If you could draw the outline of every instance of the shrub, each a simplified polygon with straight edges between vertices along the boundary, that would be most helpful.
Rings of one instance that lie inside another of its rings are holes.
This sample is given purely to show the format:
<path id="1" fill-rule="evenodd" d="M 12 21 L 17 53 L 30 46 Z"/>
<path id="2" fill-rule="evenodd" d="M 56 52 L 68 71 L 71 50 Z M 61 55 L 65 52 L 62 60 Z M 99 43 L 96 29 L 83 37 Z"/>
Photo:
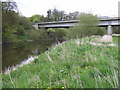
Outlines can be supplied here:
<path id="1" fill-rule="evenodd" d="M 117 26 L 113 27 L 113 33 L 116 34 L 120 34 L 119 27 L 120 29 L 120 26 Z"/>
<path id="2" fill-rule="evenodd" d="M 2 39 L 3 42 L 11 42 L 9 41 L 13 42 L 17 40 L 16 36 L 17 35 L 13 33 L 16 33 L 16 30 L 12 28 L 8 28 L 10 29 L 7 29 L 3 32 L 2 33 L 3 38 Z"/>
<path id="3" fill-rule="evenodd" d="M 94 16 L 91 14 L 86 14 L 82 13 L 79 18 L 79 20 L 78 25 L 75 26 L 70 28 L 68 32 L 67 30 L 67 37 L 70 38 L 74 38 L 78 37 L 79 38 L 87 36 L 96 35 L 104 35 L 106 33 L 105 29 L 97 26 L 99 23 L 100 22 L 98 18 L 96 17 L 98 16 Z"/>
<path id="4" fill-rule="evenodd" d="M 57 28 L 59 29 L 55 29 L 55 33 L 57 34 L 58 38 L 64 38 L 66 35 L 66 29 L 64 28 Z"/>
<path id="5" fill-rule="evenodd" d="M 25 34 L 28 38 L 29 39 L 33 40 L 36 39 L 34 40 L 38 39 L 39 35 L 38 31 L 34 30 L 27 30 L 25 33 Z"/>
<path id="6" fill-rule="evenodd" d="M 38 30 L 39 38 L 40 39 L 48 39 L 49 37 L 49 36 L 46 29 L 43 28 Z"/>
<path id="7" fill-rule="evenodd" d="M 97 27 L 96 29 L 96 33 L 93 34 L 96 35 L 101 35 L 101 36 L 106 34 L 107 32 L 108 31 L 104 29 L 106 28 L 101 27 Z"/>
<path id="8" fill-rule="evenodd" d="M 50 28 L 47 30 L 50 38 L 60 39 L 64 39 L 66 35 L 66 29 L 64 28 L 58 28 L 52 29 L 54 28 Z"/>

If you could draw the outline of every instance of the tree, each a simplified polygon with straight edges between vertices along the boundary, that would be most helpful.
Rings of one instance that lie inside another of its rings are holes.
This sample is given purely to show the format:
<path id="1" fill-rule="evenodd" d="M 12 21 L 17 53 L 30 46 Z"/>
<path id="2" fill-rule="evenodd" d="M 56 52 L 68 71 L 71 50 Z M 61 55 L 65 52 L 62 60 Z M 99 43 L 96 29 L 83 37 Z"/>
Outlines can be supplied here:
<path id="1" fill-rule="evenodd" d="M 16 2 L 11 1 L 7 0 L 6 2 L 2 2 L 2 10 L 6 12 L 12 11 L 16 11 L 14 12 L 19 13 L 19 10 L 17 6 Z"/>
<path id="2" fill-rule="evenodd" d="M 79 26 L 81 31 L 86 35 L 94 35 L 92 34 L 96 33 L 97 26 L 100 22 L 97 16 L 95 16 L 91 14 L 89 14 L 81 13 L 79 19 Z"/>
<path id="3" fill-rule="evenodd" d="M 66 14 L 65 11 L 60 11 L 55 8 L 53 10 L 49 9 L 47 12 L 47 17 L 48 21 L 59 21 L 72 20 L 77 20 L 79 16 L 79 12 L 77 11 L 72 13 Z"/>
<path id="4" fill-rule="evenodd" d="M 44 16 L 36 14 L 34 16 L 33 14 L 30 18 L 29 16 L 29 20 L 33 23 L 38 23 L 43 21 L 44 20 Z"/>
<path id="5" fill-rule="evenodd" d="M 55 8 L 52 10 L 50 9 L 47 11 L 47 15 L 48 21 L 61 21 L 65 20 L 65 11 L 60 11 Z"/>
<path id="6" fill-rule="evenodd" d="M 65 13 L 64 11 L 59 11 L 59 18 L 58 16 L 59 20 L 58 18 L 59 21 L 63 21 L 65 16 L 64 17 Z"/>
<path id="7" fill-rule="evenodd" d="M 10 41 L 8 42 L 13 41 L 15 41 L 19 39 L 21 39 L 17 37 L 25 36 L 25 30 L 29 30 L 32 29 L 32 26 L 29 20 L 28 19 L 24 17 L 19 15 L 19 13 L 15 10 L 19 10 L 17 8 L 17 4 L 14 2 L 2 2 L 2 26 L 3 42 Z"/>
<path id="8" fill-rule="evenodd" d="M 16 39 L 16 35 L 13 33 L 16 33 L 16 28 L 17 28 L 16 24 L 18 23 L 18 18 L 17 20 L 18 13 L 15 12 L 17 11 L 15 11 L 17 7 L 15 2 L 2 2 L 2 30 L 3 38 L 2 38 L 4 43 L 4 41 L 14 41 Z"/>
<path id="9" fill-rule="evenodd" d="M 54 8 L 52 13 L 53 15 L 54 20 L 57 21 L 58 21 L 58 10 L 55 8 Z"/>
<path id="10" fill-rule="evenodd" d="M 100 22 L 97 16 L 95 16 L 91 14 L 89 14 L 81 13 L 79 17 L 79 20 L 78 25 L 75 26 L 70 28 L 70 30 L 68 32 L 67 36 L 70 38 L 82 37 L 86 36 L 97 35 L 101 35 L 105 34 L 105 29 L 103 28 L 101 28 L 97 26 Z"/>
<path id="11" fill-rule="evenodd" d="M 47 16 L 49 22 L 50 21 L 52 20 L 52 12 L 50 8 L 47 12 Z"/>

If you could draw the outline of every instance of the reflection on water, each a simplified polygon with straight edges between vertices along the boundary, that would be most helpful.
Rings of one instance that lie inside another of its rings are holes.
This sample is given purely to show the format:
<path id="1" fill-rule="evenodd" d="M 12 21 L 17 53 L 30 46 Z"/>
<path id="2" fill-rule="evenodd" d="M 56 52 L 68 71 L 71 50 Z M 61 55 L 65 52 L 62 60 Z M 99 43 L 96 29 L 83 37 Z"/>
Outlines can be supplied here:
<path id="1" fill-rule="evenodd" d="M 55 41 L 52 41 L 48 40 L 50 41 L 45 40 L 47 41 L 32 42 L 28 42 L 20 44 L 21 43 L 13 43 L 9 44 L 7 43 L 2 45 L 2 70 L 4 70 L 11 66 L 18 64 L 19 64 L 30 56 L 34 54 L 39 54 L 43 52 L 49 48 L 47 47 L 50 47 L 53 43 Z"/>

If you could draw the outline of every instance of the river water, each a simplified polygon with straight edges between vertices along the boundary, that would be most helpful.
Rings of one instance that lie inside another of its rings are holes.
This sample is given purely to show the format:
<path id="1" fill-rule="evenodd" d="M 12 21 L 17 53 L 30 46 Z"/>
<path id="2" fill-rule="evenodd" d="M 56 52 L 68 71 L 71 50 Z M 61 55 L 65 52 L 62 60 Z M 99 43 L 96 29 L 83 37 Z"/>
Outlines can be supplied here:
<path id="1" fill-rule="evenodd" d="M 46 40 L 42 41 L 33 42 L 19 43 L 6 43 L 2 45 L 2 69 L 3 71 L 7 69 L 8 67 L 15 66 L 13 65 L 19 64 L 26 59 L 27 59 L 31 56 L 34 56 L 38 50 L 40 54 L 41 53 L 42 53 L 47 50 L 51 46 L 55 44 L 55 41 L 51 40 Z"/>

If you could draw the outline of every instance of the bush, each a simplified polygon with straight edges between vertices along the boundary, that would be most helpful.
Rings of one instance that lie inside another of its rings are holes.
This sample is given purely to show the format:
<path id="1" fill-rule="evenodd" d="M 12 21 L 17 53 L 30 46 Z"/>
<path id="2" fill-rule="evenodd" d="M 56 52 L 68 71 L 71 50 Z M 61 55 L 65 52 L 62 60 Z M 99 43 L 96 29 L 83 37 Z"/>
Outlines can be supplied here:
<path id="1" fill-rule="evenodd" d="M 120 34 L 120 30 L 119 32 L 120 26 L 116 26 L 114 27 L 113 28 L 113 33 L 116 34 Z"/>
<path id="2" fill-rule="evenodd" d="M 2 33 L 3 38 L 2 39 L 3 42 L 11 42 L 9 41 L 13 42 L 17 40 L 16 36 L 17 37 L 16 33 L 15 35 L 14 33 L 17 31 L 11 28 L 10 28 L 6 30 L 4 30 L 6 31 Z"/>
<path id="3" fill-rule="evenodd" d="M 64 39 L 66 35 L 66 29 L 64 28 L 58 28 L 52 29 L 54 28 L 50 28 L 47 30 L 50 38 L 60 39 Z"/>
<path id="4" fill-rule="evenodd" d="M 78 37 L 79 38 L 83 37 L 82 36 L 82 32 L 81 34 L 82 30 L 80 33 L 79 27 L 77 26 L 73 27 L 72 27 L 67 30 L 67 34 L 66 35 L 67 39 L 74 39 Z"/>
<path id="5" fill-rule="evenodd" d="M 92 14 L 81 14 L 80 16 L 78 25 L 75 26 L 70 28 L 67 32 L 67 35 L 68 39 L 73 38 L 77 38 L 75 37 L 79 38 L 87 36 L 96 35 L 104 35 L 106 32 L 104 28 L 98 27 L 97 28 L 97 23 L 98 25 L 100 21 L 98 20 L 97 16 L 93 16 Z"/>
<path id="6" fill-rule="evenodd" d="M 100 36 L 107 34 L 107 30 L 104 29 L 106 28 L 101 27 L 97 27 L 96 29 L 96 33 L 93 34 L 96 35 L 102 35 Z"/>
<path id="7" fill-rule="evenodd" d="M 48 39 L 49 37 L 49 36 L 46 29 L 43 28 L 38 30 L 39 38 L 40 39 Z"/>
<path id="8" fill-rule="evenodd" d="M 55 30 L 56 35 L 57 33 L 58 38 L 64 38 L 66 35 L 66 29 L 64 28 L 59 28 Z"/>
<path id="9" fill-rule="evenodd" d="M 38 31 L 34 30 L 27 30 L 25 33 L 25 35 L 29 38 L 27 39 L 33 40 L 37 40 L 39 36 L 39 35 Z"/>
<path id="10" fill-rule="evenodd" d="M 50 28 L 46 31 L 49 32 L 53 33 L 51 32 L 53 32 L 54 34 L 55 30 L 56 29 Z"/>

